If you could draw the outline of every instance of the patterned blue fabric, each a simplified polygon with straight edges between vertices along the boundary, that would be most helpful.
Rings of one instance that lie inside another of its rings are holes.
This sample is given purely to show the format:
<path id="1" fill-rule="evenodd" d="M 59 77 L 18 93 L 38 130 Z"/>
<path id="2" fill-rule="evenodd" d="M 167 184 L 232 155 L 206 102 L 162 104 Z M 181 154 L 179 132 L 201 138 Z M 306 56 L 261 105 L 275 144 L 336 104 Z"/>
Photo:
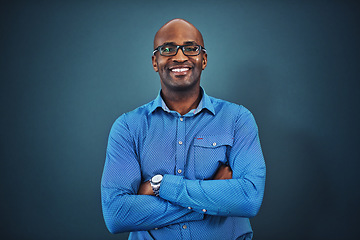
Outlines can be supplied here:
<path id="1" fill-rule="evenodd" d="M 202 90 L 202 98 L 197 108 L 184 115 L 169 110 L 159 94 L 155 100 L 119 117 L 114 123 L 110 132 L 101 187 L 103 213 L 106 225 L 111 233 L 130 232 L 129 239 L 252 239 L 252 231 L 249 219 L 257 214 L 262 201 L 265 183 L 265 165 L 259 139 L 257 126 L 253 116 L 245 107 L 211 97 Z M 160 197 L 137 194 L 140 183 L 147 181 L 156 174 L 164 175 L 160 190 Z M 211 180 L 220 164 L 228 164 L 233 171 L 233 178 L 226 180 Z"/>

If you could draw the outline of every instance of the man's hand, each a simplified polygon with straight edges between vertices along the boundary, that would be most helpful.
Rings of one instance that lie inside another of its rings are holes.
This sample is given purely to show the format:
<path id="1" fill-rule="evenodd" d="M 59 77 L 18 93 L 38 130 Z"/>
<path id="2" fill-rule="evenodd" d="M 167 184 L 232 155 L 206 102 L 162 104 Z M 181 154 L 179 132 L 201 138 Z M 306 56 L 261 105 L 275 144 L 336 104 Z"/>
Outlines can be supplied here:
<path id="1" fill-rule="evenodd" d="M 151 195 L 155 196 L 155 195 L 151 186 L 150 181 L 145 182 L 141 183 L 137 194 L 140 195 Z"/>
<path id="2" fill-rule="evenodd" d="M 230 167 L 226 165 L 221 165 L 218 169 L 213 178 L 213 180 L 230 179 L 232 178 L 232 171 Z"/>

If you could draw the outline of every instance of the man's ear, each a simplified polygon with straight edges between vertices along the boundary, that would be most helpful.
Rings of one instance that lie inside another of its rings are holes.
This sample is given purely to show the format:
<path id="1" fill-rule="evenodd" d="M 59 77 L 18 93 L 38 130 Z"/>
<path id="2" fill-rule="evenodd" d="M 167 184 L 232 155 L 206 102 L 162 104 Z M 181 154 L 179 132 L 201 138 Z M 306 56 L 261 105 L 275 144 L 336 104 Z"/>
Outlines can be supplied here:
<path id="1" fill-rule="evenodd" d="M 202 61 L 202 70 L 204 70 L 206 68 L 207 64 L 207 53 L 204 53 Z"/>
<path id="2" fill-rule="evenodd" d="M 152 64 L 155 71 L 158 72 L 158 68 L 157 64 L 156 57 L 155 55 L 152 55 Z"/>

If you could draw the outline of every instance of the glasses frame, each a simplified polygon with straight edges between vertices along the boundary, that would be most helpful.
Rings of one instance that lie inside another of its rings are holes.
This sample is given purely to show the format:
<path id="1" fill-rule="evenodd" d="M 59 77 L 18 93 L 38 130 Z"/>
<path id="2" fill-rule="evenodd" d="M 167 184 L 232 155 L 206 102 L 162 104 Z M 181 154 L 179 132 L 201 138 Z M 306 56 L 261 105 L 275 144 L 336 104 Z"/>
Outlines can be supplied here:
<path id="1" fill-rule="evenodd" d="M 165 45 L 158 46 L 158 47 L 154 49 L 153 54 L 154 56 L 157 51 L 159 52 L 161 56 L 169 57 L 177 55 L 179 49 L 181 48 L 182 51 L 185 56 L 198 56 L 202 50 L 203 51 L 206 53 L 206 49 L 202 46 L 197 44 L 193 44 L 179 45 L 163 44 Z M 164 47 L 165 46 L 175 46 L 176 48 L 176 50 L 174 54 L 172 55 L 165 55 L 161 54 L 160 48 Z M 199 47 L 199 51 L 198 54 L 194 55 L 189 55 L 185 53 L 184 48 L 188 46 L 197 46 Z"/>

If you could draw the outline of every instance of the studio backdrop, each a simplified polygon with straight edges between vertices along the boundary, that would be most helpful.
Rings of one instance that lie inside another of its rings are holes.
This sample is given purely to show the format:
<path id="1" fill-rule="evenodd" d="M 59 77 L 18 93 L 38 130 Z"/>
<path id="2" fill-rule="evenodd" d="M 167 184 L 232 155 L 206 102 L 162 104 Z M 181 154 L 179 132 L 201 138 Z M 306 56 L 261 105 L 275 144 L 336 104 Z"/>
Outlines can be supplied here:
<path id="1" fill-rule="evenodd" d="M 191 22 L 202 32 L 208 55 L 208 65 L 202 75 L 201 85 L 209 95 L 243 105 L 249 109 L 256 118 L 267 169 L 265 196 L 259 214 L 251 220 L 255 240 L 340 239 L 353 239 L 360 234 L 356 224 L 359 213 L 359 182 L 358 178 L 359 160 L 358 142 L 359 128 L 359 4 L 355 1 L 263 1 L 259 0 L 221 1 L 134 1 L 2 1 L 0 9 L 0 43 L 1 169 L 1 239 L 68 240 L 127 239 L 128 233 L 113 235 L 106 229 L 101 210 L 100 185 L 108 136 L 112 123 L 121 115 L 156 98 L 160 88 L 160 79 L 151 64 L 154 34 L 163 24 L 174 18 L 183 18 Z"/>

